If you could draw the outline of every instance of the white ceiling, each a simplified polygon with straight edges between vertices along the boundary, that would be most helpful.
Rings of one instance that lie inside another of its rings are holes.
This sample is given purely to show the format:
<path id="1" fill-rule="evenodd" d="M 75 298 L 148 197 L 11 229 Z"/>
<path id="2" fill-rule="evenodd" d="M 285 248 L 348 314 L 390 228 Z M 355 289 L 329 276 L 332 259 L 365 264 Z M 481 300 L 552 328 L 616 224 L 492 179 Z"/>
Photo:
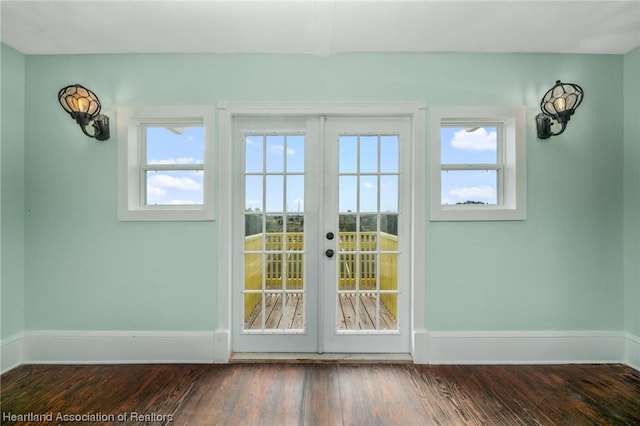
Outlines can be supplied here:
<path id="1" fill-rule="evenodd" d="M 351 52 L 542 52 L 623 54 L 640 45 L 640 1 L 480 1 L 383 1 L 325 0 L 271 1 L 219 0 L 197 1 L 182 0 L 164 1 L 14 1 L 0 0 L 1 41 L 25 54 L 156 53 L 297 53 L 321 56 Z"/>

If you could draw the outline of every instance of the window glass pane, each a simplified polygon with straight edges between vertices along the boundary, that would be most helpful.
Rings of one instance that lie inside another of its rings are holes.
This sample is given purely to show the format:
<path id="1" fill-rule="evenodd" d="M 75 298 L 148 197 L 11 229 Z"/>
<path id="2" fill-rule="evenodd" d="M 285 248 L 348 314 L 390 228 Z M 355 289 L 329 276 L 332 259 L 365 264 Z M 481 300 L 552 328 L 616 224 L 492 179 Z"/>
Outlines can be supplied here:
<path id="1" fill-rule="evenodd" d="M 498 172 L 495 170 L 482 171 L 468 170 L 458 170 L 454 171 L 441 171 L 441 205 L 471 204 L 484 204 L 495 205 L 498 203 L 497 196 L 497 182 Z"/>
<path id="2" fill-rule="evenodd" d="M 397 135 L 393 135 L 389 136 L 380 136 L 380 172 L 385 173 L 398 173 L 399 157 L 399 140 Z"/>
<path id="3" fill-rule="evenodd" d="M 287 171 L 290 173 L 300 172 L 304 172 L 304 136 L 300 135 L 296 135 L 292 136 L 287 136 Z"/>
<path id="4" fill-rule="evenodd" d="M 495 164 L 498 158 L 497 145 L 497 127 L 493 126 L 477 127 L 453 127 L 443 126 L 441 129 L 441 160 L 442 164 Z"/>
<path id="5" fill-rule="evenodd" d="M 263 143 L 263 137 L 259 135 L 254 135 L 245 137 L 245 172 L 262 172 L 263 168 L 263 154 L 264 150 Z"/>
<path id="6" fill-rule="evenodd" d="M 263 175 L 247 175 L 245 178 L 245 209 L 248 211 L 263 211 Z"/>
<path id="7" fill-rule="evenodd" d="M 359 211 L 364 212 L 373 212 L 378 211 L 378 199 L 377 176 L 360 176 L 360 207 Z"/>
<path id="8" fill-rule="evenodd" d="M 360 173 L 374 173 L 378 172 L 378 140 L 377 136 L 360 136 Z"/>
<path id="9" fill-rule="evenodd" d="M 266 136 L 266 172 L 284 172 L 284 159 L 285 141 L 285 137 L 281 135 Z"/>
<path id="10" fill-rule="evenodd" d="M 146 164 L 203 164 L 204 150 L 204 130 L 203 126 L 186 125 L 182 124 L 170 125 L 168 124 L 164 126 L 146 126 Z"/>
<path id="11" fill-rule="evenodd" d="M 146 172 L 146 205 L 194 205 L 203 203 L 203 170 L 191 170 L 153 171 L 151 170 Z"/>
<path id="12" fill-rule="evenodd" d="M 341 136 L 339 139 L 339 173 L 357 173 L 357 136 Z"/>

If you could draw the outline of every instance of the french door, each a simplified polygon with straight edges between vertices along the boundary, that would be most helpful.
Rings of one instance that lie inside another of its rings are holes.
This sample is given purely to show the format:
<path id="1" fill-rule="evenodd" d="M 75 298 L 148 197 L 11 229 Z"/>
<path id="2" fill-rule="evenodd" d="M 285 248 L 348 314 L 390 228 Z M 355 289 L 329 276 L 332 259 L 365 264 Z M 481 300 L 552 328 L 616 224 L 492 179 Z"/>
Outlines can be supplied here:
<path id="1" fill-rule="evenodd" d="M 410 119 L 403 117 L 262 117 L 233 117 L 233 148 L 235 153 L 234 192 L 235 207 L 233 264 L 234 276 L 232 303 L 233 327 L 232 348 L 236 352 L 410 353 L 410 195 L 409 163 Z"/>

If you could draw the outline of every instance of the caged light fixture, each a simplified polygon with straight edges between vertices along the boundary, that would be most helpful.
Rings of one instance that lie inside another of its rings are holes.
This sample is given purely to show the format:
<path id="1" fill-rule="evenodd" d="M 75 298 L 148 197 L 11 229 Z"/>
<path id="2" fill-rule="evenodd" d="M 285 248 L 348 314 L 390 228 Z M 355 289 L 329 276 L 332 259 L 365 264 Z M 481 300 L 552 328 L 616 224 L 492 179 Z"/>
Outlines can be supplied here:
<path id="1" fill-rule="evenodd" d="M 538 139 L 546 139 L 563 133 L 571 116 L 583 100 L 583 90 L 578 84 L 563 83 L 558 79 L 555 85 L 543 96 L 540 106 L 542 112 L 536 116 L 537 132 Z M 558 132 L 552 132 L 551 127 L 551 119 L 553 119 L 562 126 Z"/>
<path id="2" fill-rule="evenodd" d="M 58 92 L 58 99 L 61 105 L 80 126 L 84 134 L 97 140 L 102 141 L 109 139 L 110 135 L 109 126 L 109 118 L 105 115 L 100 113 L 101 109 L 101 105 L 99 100 L 93 92 L 79 84 L 76 84 L 65 87 Z M 85 128 L 91 123 L 94 129 L 94 133 L 90 134 Z"/>

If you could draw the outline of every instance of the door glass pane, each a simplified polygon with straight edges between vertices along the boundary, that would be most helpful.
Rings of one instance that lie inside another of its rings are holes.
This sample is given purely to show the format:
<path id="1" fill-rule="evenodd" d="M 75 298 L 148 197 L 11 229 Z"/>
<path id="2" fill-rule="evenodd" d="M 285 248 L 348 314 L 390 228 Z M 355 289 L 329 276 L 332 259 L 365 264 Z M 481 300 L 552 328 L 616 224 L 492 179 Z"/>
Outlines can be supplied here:
<path id="1" fill-rule="evenodd" d="M 357 211 L 357 196 L 358 192 L 357 183 L 357 176 L 339 176 L 339 212 L 353 212 Z"/>
<path id="2" fill-rule="evenodd" d="M 377 270 L 376 254 L 372 253 L 359 253 L 359 269 L 360 275 L 359 290 L 375 290 L 377 282 Z"/>
<path id="3" fill-rule="evenodd" d="M 287 136 L 287 154 L 286 158 L 287 162 L 287 173 L 299 173 L 304 172 L 304 136 L 302 135 Z"/>
<path id="4" fill-rule="evenodd" d="M 357 136 L 341 136 L 339 139 L 339 173 L 357 173 Z"/>
<path id="5" fill-rule="evenodd" d="M 377 221 L 378 215 L 360 215 L 359 236 L 359 245 L 360 243 L 359 251 L 377 251 L 377 238 L 378 232 Z"/>
<path id="6" fill-rule="evenodd" d="M 364 212 L 375 212 L 379 209 L 377 207 L 378 195 L 377 176 L 360 176 L 360 195 L 359 199 L 360 203 L 360 207 L 359 211 Z"/>
<path id="7" fill-rule="evenodd" d="M 245 328 L 261 328 L 260 318 L 256 319 L 260 311 L 262 298 L 263 272 L 263 257 L 261 253 L 255 254 L 245 254 L 244 265 L 244 288 L 245 292 L 244 301 L 244 312 Z M 259 238 L 246 239 L 245 245 L 250 250 L 255 249 L 260 250 L 259 244 L 255 244 L 260 242 Z"/>
<path id="8" fill-rule="evenodd" d="M 247 175 L 245 178 L 245 209 L 248 211 L 260 211 L 264 210 L 263 203 L 263 175 Z"/>
<path id="9" fill-rule="evenodd" d="M 283 240 L 284 235 L 283 233 L 284 229 L 283 216 L 281 215 L 266 215 L 266 245 L 265 247 L 267 251 L 281 251 L 284 249 Z"/>
<path id="10" fill-rule="evenodd" d="M 265 312 L 265 329 L 276 329 L 281 328 L 281 324 L 283 319 L 283 293 L 266 293 Z"/>
<path id="11" fill-rule="evenodd" d="M 263 216 L 260 214 L 245 214 L 245 251 L 258 251 L 262 250 L 263 230 Z"/>
<path id="12" fill-rule="evenodd" d="M 263 136 L 257 135 L 245 136 L 245 171 L 250 173 L 255 172 L 259 173 L 263 171 L 263 155 L 264 151 Z"/>
<path id="13" fill-rule="evenodd" d="M 376 173 L 378 170 L 378 136 L 362 136 L 360 139 L 360 173 Z"/>
<path id="14" fill-rule="evenodd" d="M 395 237 L 396 244 L 393 248 L 394 251 L 397 250 L 398 221 L 398 214 L 381 214 L 380 217 L 381 246 L 380 250 L 385 251 L 390 249 L 389 246 L 385 246 L 384 242 L 384 238 L 388 238 L 390 235 Z"/>
<path id="15" fill-rule="evenodd" d="M 356 276 L 357 272 L 356 267 L 356 253 L 342 252 L 338 256 L 338 288 L 340 291 L 349 290 L 355 290 L 357 281 Z"/>
<path id="16" fill-rule="evenodd" d="M 397 173 L 399 165 L 399 139 L 397 135 L 393 135 L 389 136 L 380 136 L 380 172 L 385 173 Z"/>
<path id="17" fill-rule="evenodd" d="M 269 212 L 281 212 L 285 210 L 283 208 L 284 204 L 284 180 L 283 175 L 266 175 L 266 211 Z"/>
<path id="18" fill-rule="evenodd" d="M 304 211 L 304 175 L 288 175 L 287 178 L 287 197 L 286 204 L 288 212 L 298 212 Z"/>
<path id="19" fill-rule="evenodd" d="M 304 310 L 306 293 L 305 278 L 305 249 L 304 232 L 305 216 L 304 135 L 253 135 L 245 138 L 245 171 L 244 176 L 245 202 L 244 313 L 244 329 L 256 332 L 267 330 L 272 334 L 276 332 L 286 333 L 292 331 L 300 332 L 305 325 Z"/>
<path id="20" fill-rule="evenodd" d="M 281 135 L 271 135 L 266 137 L 266 166 L 267 172 L 284 172 L 285 141 L 285 137 Z"/>
<path id="21" fill-rule="evenodd" d="M 380 212 L 398 212 L 398 175 L 382 175 L 380 178 L 381 191 L 380 189 Z"/>

